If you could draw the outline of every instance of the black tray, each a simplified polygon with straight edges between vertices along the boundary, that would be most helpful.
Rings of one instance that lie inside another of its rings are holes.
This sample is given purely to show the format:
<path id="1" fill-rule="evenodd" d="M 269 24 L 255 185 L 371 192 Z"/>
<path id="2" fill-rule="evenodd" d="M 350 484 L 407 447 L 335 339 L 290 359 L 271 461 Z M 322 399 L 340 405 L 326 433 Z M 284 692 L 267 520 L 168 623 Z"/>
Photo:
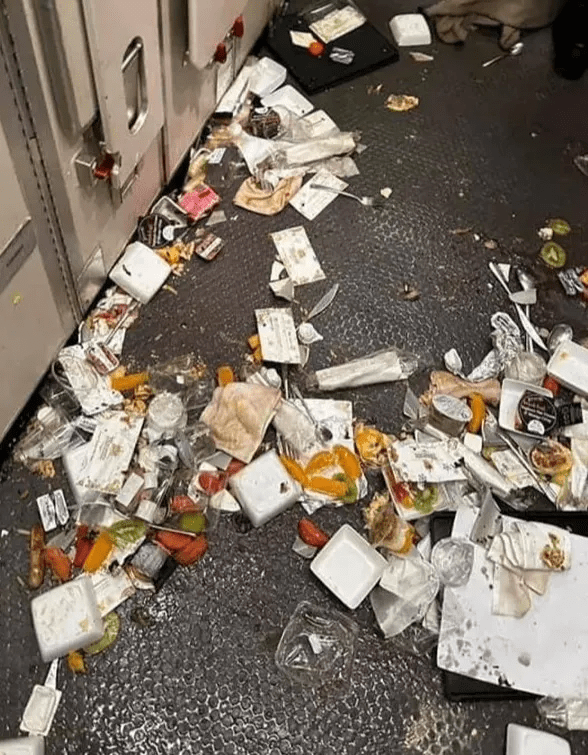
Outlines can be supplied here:
<path id="1" fill-rule="evenodd" d="M 444 686 L 445 695 L 449 700 L 457 702 L 481 700 L 535 699 L 535 695 L 510 688 L 484 682 L 443 670 Z M 551 524 L 566 529 L 572 533 L 583 536 L 588 536 L 588 514 L 569 512 L 518 512 L 510 510 L 502 512 L 513 517 Z M 455 512 L 440 512 L 432 515 L 430 524 L 431 540 L 433 545 L 440 540 L 451 535 Z"/>
<path id="2" fill-rule="evenodd" d="M 327 45 L 325 53 L 319 58 L 311 56 L 306 49 L 292 44 L 289 31 L 298 31 L 309 32 L 309 27 L 300 16 L 293 14 L 280 17 L 270 30 L 267 40 L 268 45 L 307 93 L 314 94 L 398 60 L 399 56 L 397 49 L 378 31 L 369 22 Z M 347 65 L 330 61 L 329 54 L 334 46 L 354 51 L 355 56 L 352 63 Z"/>

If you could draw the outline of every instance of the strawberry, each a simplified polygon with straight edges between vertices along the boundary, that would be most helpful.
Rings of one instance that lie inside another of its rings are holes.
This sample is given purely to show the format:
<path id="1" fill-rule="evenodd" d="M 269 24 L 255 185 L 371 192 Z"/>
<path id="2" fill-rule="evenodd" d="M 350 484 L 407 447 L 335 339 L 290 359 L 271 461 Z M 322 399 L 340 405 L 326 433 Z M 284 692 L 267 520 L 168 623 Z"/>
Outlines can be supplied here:
<path id="1" fill-rule="evenodd" d="M 298 532 L 301 539 L 308 545 L 318 548 L 322 548 L 329 540 L 329 536 L 308 518 L 302 518 L 298 524 Z"/>

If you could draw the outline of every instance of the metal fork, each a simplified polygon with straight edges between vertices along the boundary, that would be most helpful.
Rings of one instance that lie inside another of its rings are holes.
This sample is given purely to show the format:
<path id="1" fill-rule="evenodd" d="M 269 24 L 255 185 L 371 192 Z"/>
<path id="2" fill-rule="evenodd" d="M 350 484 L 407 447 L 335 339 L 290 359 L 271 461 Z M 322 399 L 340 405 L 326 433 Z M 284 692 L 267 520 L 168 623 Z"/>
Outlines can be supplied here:
<path id="1" fill-rule="evenodd" d="M 312 188 L 325 190 L 354 199 L 359 202 L 362 206 L 369 207 L 382 207 L 384 203 L 384 198 L 378 197 L 358 196 L 348 192 L 324 185 L 316 184 L 312 184 Z"/>

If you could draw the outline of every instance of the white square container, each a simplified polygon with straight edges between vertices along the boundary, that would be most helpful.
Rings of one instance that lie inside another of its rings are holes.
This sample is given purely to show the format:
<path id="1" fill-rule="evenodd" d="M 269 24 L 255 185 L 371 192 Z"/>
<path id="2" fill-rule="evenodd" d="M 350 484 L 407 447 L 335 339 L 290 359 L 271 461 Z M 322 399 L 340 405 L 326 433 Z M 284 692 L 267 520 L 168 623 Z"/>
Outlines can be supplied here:
<path id="1" fill-rule="evenodd" d="M 564 386 L 584 396 L 588 395 L 588 350 L 572 341 L 566 341 L 558 346 L 547 366 L 547 373 L 554 378 Z"/>
<path id="2" fill-rule="evenodd" d="M 99 608 L 90 576 L 85 576 L 57 587 L 31 600 L 31 607 L 33 623 L 43 661 L 48 662 L 93 643 L 101 638 L 104 630 Z"/>
<path id="3" fill-rule="evenodd" d="M 43 737 L 39 736 L 28 736 L 4 741 L 0 742 L 0 755 L 44 755 L 45 750 Z"/>
<path id="4" fill-rule="evenodd" d="M 348 608 L 356 609 L 378 582 L 387 566 L 387 561 L 358 533 L 350 526 L 344 523 L 321 550 L 310 565 L 311 570 Z"/>
<path id="5" fill-rule="evenodd" d="M 432 41 L 430 29 L 425 17 L 421 14 L 417 13 L 395 15 L 389 22 L 389 26 L 395 41 L 398 46 L 417 46 L 430 45 Z"/>
<path id="6" fill-rule="evenodd" d="M 151 249 L 141 242 L 134 242 L 128 246 L 120 259 L 113 268 L 110 274 L 110 279 L 126 292 L 143 304 L 147 304 L 164 283 L 171 272 L 171 267 Z"/>
<path id="7" fill-rule="evenodd" d="M 247 516 L 255 527 L 259 527 L 288 508 L 299 499 L 302 493 L 302 487 L 290 477 L 275 451 L 271 450 L 259 457 L 230 478 L 230 488 Z"/>

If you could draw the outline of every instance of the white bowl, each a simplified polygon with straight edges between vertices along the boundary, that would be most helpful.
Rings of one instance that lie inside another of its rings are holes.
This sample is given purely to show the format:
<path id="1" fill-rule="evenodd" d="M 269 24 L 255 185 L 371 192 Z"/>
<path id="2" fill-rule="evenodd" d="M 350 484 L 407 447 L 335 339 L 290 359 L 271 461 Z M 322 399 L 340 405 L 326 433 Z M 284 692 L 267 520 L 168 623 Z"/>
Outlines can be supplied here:
<path id="1" fill-rule="evenodd" d="M 348 608 L 356 609 L 378 582 L 387 566 L 387 561 L 360 535 L 351 526 L 344 524 L 314 558 L 310 566 L 311 570 Z"/>

